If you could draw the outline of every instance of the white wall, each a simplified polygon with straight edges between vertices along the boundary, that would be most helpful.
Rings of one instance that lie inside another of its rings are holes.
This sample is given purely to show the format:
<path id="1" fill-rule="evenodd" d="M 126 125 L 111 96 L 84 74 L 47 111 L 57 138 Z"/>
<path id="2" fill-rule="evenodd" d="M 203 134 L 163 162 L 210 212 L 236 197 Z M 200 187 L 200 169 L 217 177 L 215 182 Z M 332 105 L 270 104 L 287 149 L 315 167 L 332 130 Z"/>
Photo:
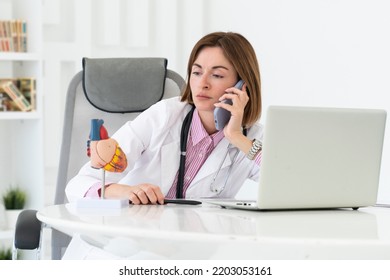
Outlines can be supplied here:
<path id="1" fill-rule="evenodd" d="M 390 111 L 390 35 L 390 1 L 384 0 L 230 0 L 45 0 L 44 5 L 45 91 L 46 149 L 47 200 L 51 202 L 58 160 L 63 109 L 66 87 L 72 75 L 81 69 L 82 56 L 99 57 L 128 56 L 163 56 L 169 59 L 168 67 L 184 75 L 188 56 L 194 43 L 203 35 L 212 31 L 234 31 L 242 33 L 252 42 L 257 52 L 261 67 L 264 108 L 271 104 L 382 108 Z M 388 132 L 385 142 L 379 200 L 390 203 L 390 173 L 384 172 L 390 168 L 390 137 Z M 390 131 L 389 123 L 386 129 Z"/>

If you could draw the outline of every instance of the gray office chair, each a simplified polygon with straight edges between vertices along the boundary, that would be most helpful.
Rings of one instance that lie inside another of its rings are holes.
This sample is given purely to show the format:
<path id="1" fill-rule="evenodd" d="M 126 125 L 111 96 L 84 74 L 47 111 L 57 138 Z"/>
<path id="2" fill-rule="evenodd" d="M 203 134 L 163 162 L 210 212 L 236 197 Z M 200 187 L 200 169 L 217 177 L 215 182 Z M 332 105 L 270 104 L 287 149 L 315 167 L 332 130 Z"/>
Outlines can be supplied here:
<path id="1" fill-rule="evenodd" d="M 62 204 L 67 202 L 65 195 L 65 187 L 67 183 L 89 159 L 86 154 L 86 142 L 89 136 L 91 119 L 103 119 L 110 136 L 128 120 L 132 120 L 141 112 L 159 100 L 180 95 L 185 83 L 184 79 L 174 71 L 167 69 L 167 60 L 163 58 L 103 58 L 97 59 L 83 58 L 83 70 L 76 74 L 70 83 L 67 94 L 59 168 L 57 180 L 54 204 Z M 25 210 L 19 215 L 15 230 L 13 258 L 17 259 L 17 250 L 37 250 L 37 255 L 39 259 L 41 236 L 41 224 L 36 217 L 36 210 Z M 70 237 L 52 228 L 51 247 L 52 259 L 61 259 L 64 252 L 70 241 Z"/>

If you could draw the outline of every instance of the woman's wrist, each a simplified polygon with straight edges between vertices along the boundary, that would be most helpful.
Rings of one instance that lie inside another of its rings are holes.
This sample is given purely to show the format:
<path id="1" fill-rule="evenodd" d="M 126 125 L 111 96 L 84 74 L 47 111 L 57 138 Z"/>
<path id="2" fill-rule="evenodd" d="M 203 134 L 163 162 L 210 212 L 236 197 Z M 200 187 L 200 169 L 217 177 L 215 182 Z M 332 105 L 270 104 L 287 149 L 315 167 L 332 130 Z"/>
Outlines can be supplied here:
<path id="1" fill-rule="evenodd" d="M 249 154 L 248 153 L 252 146 L 253 142 L 253 141 L 246 136 L 242 134 L 237 134 L 236 136 L 229 138 L 228 139 L 231 144 L 236 147 L 245 154 Z"/>

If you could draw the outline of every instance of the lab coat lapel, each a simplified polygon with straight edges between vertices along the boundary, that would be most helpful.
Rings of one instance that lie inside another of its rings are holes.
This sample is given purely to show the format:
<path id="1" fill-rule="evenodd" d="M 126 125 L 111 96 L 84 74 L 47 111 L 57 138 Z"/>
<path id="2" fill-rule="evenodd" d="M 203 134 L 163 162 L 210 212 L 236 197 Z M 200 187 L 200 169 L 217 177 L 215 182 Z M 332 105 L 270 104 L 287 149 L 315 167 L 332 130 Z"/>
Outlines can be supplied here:
<path id="1" fill-rule="evenodd" d="M 177 128 L 172 128 L 170 133 L 171 137 L 170 138 L 175 140 L 166 144 L 161 147 L 161 187 L 163 192 L 166 193 L 171 187 L 174 179 L 179 168 L 180 156 L 180 142 L 177 136 L 179 132 Z M 179 129 L 180 130 L 180 126 Z"/>
<path id="2" fill-rule="evenodd" d="M 227 152 L 228 147 L 229 143 L 227 139 L 223 138 L 219 144 L 218 144 L 205 162 L 192 182 L 192 185 L 196 184 L 197 182 L 214 173 L 217 172 L 223 159 L 224 159 Z M 232 164 L 231 158 L 230 158 L 229 154 L 228 154 L 225 159 L 221 168 L 222 169 Z"/>

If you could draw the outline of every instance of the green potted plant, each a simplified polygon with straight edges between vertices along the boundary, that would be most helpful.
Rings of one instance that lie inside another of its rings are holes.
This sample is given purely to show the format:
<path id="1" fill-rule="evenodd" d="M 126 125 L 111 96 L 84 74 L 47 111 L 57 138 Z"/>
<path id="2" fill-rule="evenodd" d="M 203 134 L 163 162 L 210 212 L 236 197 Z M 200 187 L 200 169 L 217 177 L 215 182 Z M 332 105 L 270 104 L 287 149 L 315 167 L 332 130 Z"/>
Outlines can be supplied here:
<path id="1" fill-rule="evenodd" d="M 25 205 L 27 196 L 25 191 L 18 187 L 12 187 L 11 185 L 11 187 L 7 189 L 3 195 L 2 200 L 3 198 L 3 204 L 5 208 L 6 217 L 8 224 L 8 228 L 13 229 L 15 226 L 16 220 L 20 212 L 21 212 Z"/>
<path id="2" fill-rule="evenodd" d="M 0 260 L 11 260 L 12 258 L 12 254 L 11 249 L 7 248 L 9 249 L 1 248 L 0 251 Z"/>
<path id="3" fill-rule="evenodd" d="M 26 201 L 26 193 L 18 187 L 9 187 L 3 195 L 3 202 L 5 209 L 10 210 L 19 210 L 24 208 Z"/>

